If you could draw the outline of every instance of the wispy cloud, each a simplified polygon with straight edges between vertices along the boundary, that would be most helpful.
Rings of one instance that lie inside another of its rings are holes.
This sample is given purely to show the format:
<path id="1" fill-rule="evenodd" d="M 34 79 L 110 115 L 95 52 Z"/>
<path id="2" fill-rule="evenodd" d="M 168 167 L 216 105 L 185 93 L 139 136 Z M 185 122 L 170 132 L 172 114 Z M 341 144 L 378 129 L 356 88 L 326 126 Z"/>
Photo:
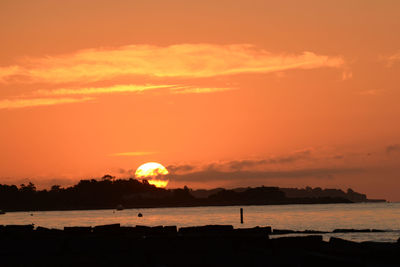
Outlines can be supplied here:
<path id="1" fill-rule="evenodd" d="M 288 164 L 293 163 L 300 160 L 309 159 L 311 155 L 312 151 L 311 149 L 307 149 L 305 150 L 297 151 L 292 153 L 288 155 L 274 157 L 266 158 L 268 159 L 254 160 L 241 160 L 231 161 L 224 164 L 225 165 L 229 167 L 229 169 L 234 170 L 243 170 L 243 169 L 266 165 L 277 164 Z"/>
<path id="2" fill-rule="evenodd" d="M 91 49 L 78 51 L 70 54 L 23 59 L 17 64 L 0 68 L 0 81 L 5 82 L 9 81 L 55 83 L 78 82 L 91 82 L 107 80 L 122 76 L 142 75 L 160 77 L 190 77 L 194 78 L 247 73 L 264 73 L 282 71 L 294 69 L 309 69 L 325 67 L 339 68 L 345 64 L 343 58 L 336 56 L 319 55 L 312 52 L 304 52 L 300 54 L 274 54 L 247 44 L 222 45 L 208 44 L 179 44 L 169 46 L 133 45 L 111 48 Z"/>
<path id="3" fill-rule="evenodd" d="M 188 85 L 188 80 L 183 84 L 170 84 L 170 78 L 182 78 L 189 79 L 189 84 L 191 78 L 202 78 L 245 73 L 257 73 L 280 72 L 293 69 L 309 69 L 326 67 L 339 68 L 343 67 L 345 63 L 341 57 L 321 55 L 310 52 L 304 52 L 300 54 L 274 54 L 247 44 L 222 45 L 208 44 L 180 44 L 168 46 L 133 45 L 110 48 L 105 48 L 81 50 L 74 53 L 34 58 L 23 58 L 13 65 L 0 67 L 0 83 L 39 83 L 46 88 L 52 87 L 56 89 L 39 90 L 14 97 L 13 99 L 0 100 L 0 109 L 29 107 L 84 102 L 91 100 L 90 96 L 104 94 L 127 93 L 134 93 L 161 89 L 173 94 L 200 94 L 222 92 L 237 89 L 228 87 L 205 87 Z M 135 76 L 145 76 L 149 82 L 153 76 L 159 84 L 134 84 L 127 82 L 120 84 L 128 78 Z M 82 98 L 72 98 L 68 96 L 86 96 Z M 101 85 L 101 82 L 107 82 L 110 86 Z M 60 85 L 68 82 L 68 86 Z"/>
<path id="4" fill-rule="evenodd" d="M 114 153 L 108 155 L 110 156 L 143 156 L 156 154 L 158 152 L 149 152 L 139 151 L 137 152 L 126 152 Z"/>
<path id="5" fill-rule="evenodd" d="M 225 161 L 203 165 L 187 164 L 170 165 L 166 167 L 170 171 L 169 178 L 177 182 L 219 182 L 228 181 L 232 182 L 242 180 L 257 182 L 261 182 L 267 179 L 278 179 L 283 178 L 287 179 L 320 178 L 332 178 L 338 175 L 356 174 L 364 171 L 364 169 L 357 166 L 338 166 L 337 162 L 323 161 L 325 158 L 320 155 L 314 155 L 315 150 L 311 148 L 293 152 L 285 155 L 276 156 L 257 159 L 245 159 L 229 161 Z M 397 151 L 398 148 L 396 144 L 389 149 Z M 344 158 L 342 156 L 337 158 Z"/>
<path id="6" fill-rule="evenodd" d="M 171 174 L 169 178 L 178 181 L 199 181 L 204 182 L 213 181 L 224 181 L 247 180 L 259 180 L 277 178 L 330 178 L 337 174 L 348 174 L 361 172 L 364 170 L 357 168 L 316 168 L 314 169 L 281 170 L 275 171 L 270 170 L 258 171 L 221 171 L 212 169 L 210 170 L 204 170 L 192 172 L 181 174 Z"/>
<path id="7" fill-rule="evenodd" d="M 122 93 L 128 93 L 141 92 L 145 91 L 152 90 L 167 88 L 171 88 L 177 85 L 152 85 L 154 84 L 138 85 L 131 84 L 127 85 L 115 85 L 107 87 L 94 87 L 74 88 L 76 89 L 68 88 L 63 88 L 52 90 L 40 90 L 36 91 L 36 94 L 41 95 L 53 96 L 64 95 L 86 95 L 99 94 Z"/>
<path id="8" fill-rule="evenodd" d="M 227 91 L 234 90 L 234 88 L 224 87 L 219 88 L 217 87 L 210 87 L 206 88 L 198 87 L 182 87 L 178 88 L 171 88 L 171 92 L 175 94 L 198 94 L 211 93 L 222 92 Z"/>
<path id="9" fill-rule="evenodd" d="M 400 152 L 400 144 L 392 144 L 394 145 L 390 145 L 386 147 L 386 153 L 390 155 L 395 154 L 399 154 Z"/>
<path id="10" fill-rule="evenodd" d="M 86 102 L 94 99 L 90 97 L 84 97 L 82 98 L 44 98 L 22 99 L 15 99 L 11 100 L 7 99 L 3 100 L 0 101 L 0 109 L 13 109 L 30 107 L 47 106 L 72 103 Z"/>
<path id="11" fill-rule="evenodd" d="M 359 91 L 358 93 L 359 95 L 372 96 L 381 94 L 383 91 L 384 90 L 376 89 L 371 89 L 369 90 Z"/>
<path id="12" fill-rule="evenodd" d="M 20 67 L 16 65 L 12 66 L 2 67 L 0 67 L 0 82 L 4 83 L 5 82 L 9 81 L 10 82 L 14 79 L 12 78 L 18 79 L 18 75 L 22 75 L 21 74 L 24 70 Z"/>
<path id="13" fill-rule="evenodd" d="M 278 166 L 287 167 L 288 164 L 293 164 L 300 161 L 311 160 L 313 149 L 306 149 L 297 151 L 284 155 L 270 157 L 266 158 L 258 159 L 244 159 L 212 163 L 203 166 L 199 166 L 187 164 L 181 165 L 170 165 L 166 167 L 173 174 L 179 173 L 180 174 L 190 172 L 205 171 L 230 172 L 254 170 L 259 170 L 267 167 L 274 166 Z"/>
<path id="14" fill-rule="evenodd" d="M 118 85 L 114 85 L 107 87 L 94 87 L 72 88 L 64 88 L 49 90 L 38 90 L 30 95 L 22 95 L 10 100 L 11 99 L 0 100 L 0 109 L 5 109 L 29 107 L 52 105 L 83 102 L 96 99 L 92 97 L 87 97 L 92 95 L 124 93 L 138 93 L 146 91 L 163 89 L 176 94 L 211 93 L 232 90 L 234 88 L 207 88 L 186 86 L 174 85 L 153 85 L 153 84 L 137 85 L 131 84 L 127 85 L 122 84 Z M 81 98 L 68 98 L 65 96 L 88 96 Z M 37 97 L 35 98 L 29 98 L 31 97 Z"/>
<path id="15" fill-rule="evenodd" d="M 345 70 L 347 71 L 343 71 L 342 74 L 342 79 L 343 81 L 351 79 L 353 77 L 353 73 L 351 71 Z"/>
<path id="16" fill-rule="evenodd" d="M 385 58 L 386 62 L 387 60 L 387 65 L 388 67 L 392 67 L 395 63 L 400 62 L 400 51 L 398 51 L 398 52 L 390 56 Z"/>

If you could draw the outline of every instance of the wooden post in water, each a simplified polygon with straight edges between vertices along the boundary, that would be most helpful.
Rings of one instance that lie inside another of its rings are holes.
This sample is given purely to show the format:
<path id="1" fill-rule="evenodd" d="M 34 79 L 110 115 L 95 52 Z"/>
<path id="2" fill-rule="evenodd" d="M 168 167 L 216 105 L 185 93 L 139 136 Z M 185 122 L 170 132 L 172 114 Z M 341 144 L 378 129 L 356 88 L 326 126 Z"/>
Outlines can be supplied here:
<path id="1" fill-rule="evenodd" d="M 240 208 L 240 219 L 242 225 L 243 223 L 243 208 Z"/>

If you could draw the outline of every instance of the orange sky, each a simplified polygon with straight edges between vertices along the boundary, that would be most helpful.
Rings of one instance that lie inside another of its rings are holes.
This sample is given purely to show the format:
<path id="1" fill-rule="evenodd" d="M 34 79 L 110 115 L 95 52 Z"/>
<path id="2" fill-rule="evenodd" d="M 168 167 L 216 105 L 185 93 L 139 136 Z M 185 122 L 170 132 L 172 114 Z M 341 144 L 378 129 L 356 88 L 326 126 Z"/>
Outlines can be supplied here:
<path id="1" fill-rule="evenodd" d="M 400 2 L 395 0 L 309 1 L 249 1 L 245 0 L 159 1 L 87 0 L 54 1 L 2 0 L 0 4 L 0 149 L 0 183 L 18 183 L 32 181 L 41 188 L 54 184 L 70 185 L 82 178 L 99 177 L 107 173 L 128 178 L 141 163 L 155 161 L 167 166 L 171 174 L 169 187 L 186 185 L 197 188 L 273 185 L 288 187 L 320 186 L 346 189 L 350 187 L 371 197 L 400 201 L 400 93 L 399 89 L 400 79 Z"/>

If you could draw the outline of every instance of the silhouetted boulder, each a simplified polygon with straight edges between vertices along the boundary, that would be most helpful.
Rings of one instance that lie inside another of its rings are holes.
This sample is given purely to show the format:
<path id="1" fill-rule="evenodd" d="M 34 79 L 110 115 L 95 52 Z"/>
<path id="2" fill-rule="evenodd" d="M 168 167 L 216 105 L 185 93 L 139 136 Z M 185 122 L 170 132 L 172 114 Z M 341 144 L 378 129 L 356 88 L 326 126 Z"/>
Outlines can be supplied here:
<path id="1" fill-rule="evenodd" d="M 257 227 L 259 226 L 252 228 L 244 228 L 234 229 L 235 234 L 237 234 L 241 236 L 260 236 L 268 238 L 268 235 L 271 234 L 271 227 Z"/>
<path id="2" fill-rule="evenodd" d="M 283 237 L 271 239 L 270 240 L 274 248 L 288 248 L 309 249 L 313 249 L 320 248 L 323 242 L 323 239 L 321 235 L 311 235 L 307 236 L 301 236 L 287 237 Z"/>
<path id="3" fill-rule="evenodd" d="M 51 229 L 39 226 L 39 227 L 36 228 L 35 233 L 37 235 L 46 235 L 48 236 L 63 235 L 63 230 L 57 229 Z"/>
<path id="4" fill-rule="evenodd" d="M 164 230 L 163 226 L 156 226 L 149 228 L 146 233 L 148 235 L 163 235 L 165 233 Z"/>
<path id="5" fill-rule="evenodd" d="M 128 234 L 132 236 L 132 235 L 136 236 L 140 236 L 144 235 L 144 231 L 143 230 L 139 230 L 135 227 L 127 226 L 121 226 L 120 228 L 120 232 L 124 234 Z"/>
<path id="6" fill-rule="evenodd" d="M 116 233 L 120 231 L 120 224 L 118 223 L 119 224 L 114 224 L 102 225 L 96 226 L 93 228 L 93 232 L 96 233 Z"/>
<path id="7" fill-rule="evenodd" d="M 49 232 L 51 229 L 39 226 L 38 226 L 35 231 L 38 232 Z"/>
<path id="8" fill-rule="evenodd" d="M 74 227 L 64 227 L 64 231 L 65 233 L 78 234 L 87 234 L 92 232 L 92 227 L 82 227 L 76 226 Z"/>
<path id="9" fill-rule="evenodd" d="M 23 233 L 32 232 L 34 228 L 35 227 L 31 224 L 27 224 L 29 225 L 7 225 L 3 228 L 3 232 L 12 233 Z"/>
<path id="10" fill-rule="evenodd" d="M 158 236 L 173 235 L 177 233 L 177 227 L 175 226 L 156 226 L 152 227 L 146 226 L 138 225 L 134 227 L 120 227 L 120 232 L 122 233 L 129 234 L 140 237 L 149 236 Z"/>
<path id="11" fill-rule="evenodd" d="M 260 228 L 266 232 L 267 234 L 271 234 L 272 232 L 272 228 L 270 226 L 266 226 L 264 227 L 258 227 Z M 257 226 L 256 228 L 258 228 Z"/>
<path id="12" fill-rule="evenodd" d="M 134 230 L 138 233 L 145 234 L 149 232 L 151 227 L 148 226 L 136 225 Z"/>
<path id="13" fill-rule="evenodd" d="M 344 251 L 348 253 L 359 253 L 361 252 L 361 248 L 360 243 L 339 238 L 335 237 L 331 237 L 329 241 L 329 245 L 333 248 L 337 250 Z"/>
<path id="14" fill-rule="evenodd" d="M 367 251 L 380 252 L 378 253 L 389 252 L 400 252 L 398 247 L 396 243 L 388 242 L 378 242 L 370 241 L 360 242 L 361 247 Z"/>
<path id="15" fill-rule="evenodd" d="M 219 234 L 232 233 L 233 231 L 233 226 L 231 225 L 205 225 L 207 226 L 187 227 L 183 227 L 179 229 L 179 233 L 182 234 Z"/>
<path id="16" fill-rule="evenodd" d="M 273 234 L 291 234 L 296 232 L 296 231 L 284 229 L 273 229 Z"/>
<path id="17" fill-rule="evenodd" d="M 164 232 L 168 234 L 176 234 L 177 232 L 177 227 L 175 226 L 164 226 Z"/>

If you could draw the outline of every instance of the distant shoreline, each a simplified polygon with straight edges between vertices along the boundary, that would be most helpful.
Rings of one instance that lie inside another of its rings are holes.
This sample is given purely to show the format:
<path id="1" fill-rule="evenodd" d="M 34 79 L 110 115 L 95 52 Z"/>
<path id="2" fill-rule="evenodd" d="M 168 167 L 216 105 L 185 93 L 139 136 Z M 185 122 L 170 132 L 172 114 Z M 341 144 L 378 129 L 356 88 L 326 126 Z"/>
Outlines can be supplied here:
<path id="1" fill-rule="evenodd" d="M 0 209 L 6 212 L 15 211 L 87 210 L 108 209 L 141 208 L 193 207 L 214 206 L 277 205 L 302 204 L 326 204 L 372 202 L 383 202 L 386 200 L 369 200 L 366 195 L 356 192 L 350 188 L 345 192 L 339 189 L 328 189 L 305 187 L 307 188 L 284 188 L 267 186 L 237 188 L 231 189 L 217 188 L 209 190 L 200 189 L 194 190 L 187 187 L 172 189 L 160 188 L 150 184 L 145 180 L 141 181 L 134 179 L 124 180 L 105 175 L 101 180 L 81 180 L 78 184 L 65 188 L 55 185 L 49 190 L 36 190 L 35 184 L 21 185 L 19 189 L 16 185 L 0 185 Z"/>
<path id="2" fill-rule="evenodd" d="M 293 205 L 321 205 L 344 204 L 365 204 L 388 203 L 400 203 L 400 202 L 375 201 L 372 202 L 342 202 L 320 203 L 283 203 L 261 204 L 243 204 L 209 205 L 179 205 L 167 206 L 169 205 L 161 206 L 144 205 L 142 206 L 128 206 L 123 208 L 123 210 L 138 209 L 155 209 L 162 208 L 160 209 L 169 208 L 180 208 L 203 207 L 224 207 L 231 206 L 236 207 L 241 206 L 245 207 L 250 206 L 270 206 Z M 53 209 L 42 209 L 30 210 L 26 209 L 22 210 L 3 210 L 7 212 L 7 213 L 12 212 L 31 212 L 52 211 L 72 211 L 95 210 L 114 210 L 117 212 L 119 211 L 114 207 L 98 207 L 94 208 L 84 207 L 78 208 Z"/>

